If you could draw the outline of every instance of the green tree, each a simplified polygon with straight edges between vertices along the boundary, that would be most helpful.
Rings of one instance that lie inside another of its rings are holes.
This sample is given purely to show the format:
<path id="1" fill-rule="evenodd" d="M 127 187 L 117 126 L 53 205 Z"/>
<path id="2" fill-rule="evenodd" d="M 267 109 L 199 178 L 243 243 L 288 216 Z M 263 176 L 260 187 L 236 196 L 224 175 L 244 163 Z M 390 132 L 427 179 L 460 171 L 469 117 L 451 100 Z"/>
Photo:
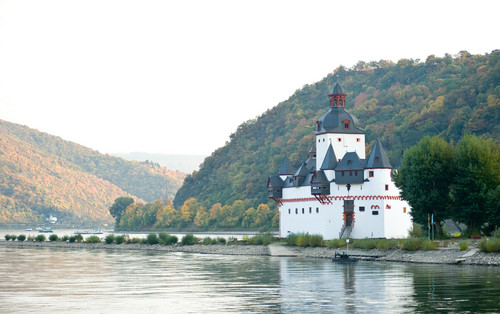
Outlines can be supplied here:
<path id="1" fill-rule="evenodd" d="M 412 207 L 411 214 L 414 222 L 424 225 L 427 224 L 428 215 L 434 215 L 434 221 L 440 222 L 450 217 L 450 207 L 451 203 L 450 192 L 450 186 L 454 178 L 454 169 L 452 161 L 453 155 L 453 145 L 448 144 L 443 138 L 437 137 L 425 137 L 416 145 L 407 150 L 404 154 L 402 164 L 395 177 L 395 183 L 401 190 L 401 195 L 403 199 L 407 200 Z M 442 233 L 439 222 L 436 227 L 438 234 Z"/>
<path id="2" fill-rule="evenodd" d="M 469 231 L 479 230 L 492 216 L 490 200 L 494 198 L 495 189 L 500 185 L 500 148 L 492 140 L 488 140 L 472 135 L 466 135 L 457 145 L 454 154 L 454 165 L 456 169 L 456 174 L 451 188 L 454 208 L 452 212 L 452 217 L 457 221 L 466 224 Z"/>
<path id="3" fill-rule="evenodd" d="M 117 224 L 119 223 L 122 216 L 125 212 L 126 208 L 131 204 L 134 203 L 134 199 L 132 197 L 124 196 L 126 197 L 122 197 L 116 198 L 113 204 L 109 209 L 111 216 L 115 218 Z"/>

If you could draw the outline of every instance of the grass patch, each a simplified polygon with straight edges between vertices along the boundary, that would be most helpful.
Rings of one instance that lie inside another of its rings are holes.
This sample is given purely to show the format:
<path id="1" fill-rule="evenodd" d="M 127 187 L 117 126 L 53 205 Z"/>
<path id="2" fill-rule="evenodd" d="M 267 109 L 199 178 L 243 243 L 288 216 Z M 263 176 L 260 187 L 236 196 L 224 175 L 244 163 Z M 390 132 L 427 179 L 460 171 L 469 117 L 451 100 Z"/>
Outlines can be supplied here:
<path id="1" fill-rule="evenodd" d="M 478 244 L 479 248 L 482 252 L 500 252 L 500 238 L 482 238 L 479 242 Z"/>
<path id="2" fill-rule="evenodd" d="M 459 245 L 460 251 L 464 251 L 468 249 L 469 247 L 469 241 L 467 240 L 463 240 L 459 242 Z"/>
<path id="3" fill-rule="evenodd" d="M 403 240 L 401 249 L 411 251 L 421 250 L 428 251 L 433 250 L 437 250 L 438 246 L 437 247 L 437 242 L 431 240 L 427 238 L 407 238 Z"/>
<path id="4" fill-rule="evenodd" d="M 293 246 L 308 247 L 320 247 L 325 246 L 325 241 L 324 241 L 322 236 L 320 235 L 311 235 L 307 233 L 300 233 L 298 234 L 292 234 L 288 235 L 286 241 L 287 245 Z"/>
<path id="5" fill-rule="evenodd" d="M 246 241 L 247 244 L 254 245 L 266 245 L 266 246 L 270 244 L 276 240 L 272 235 L 271 233 L 267 232 L 268 233 L 264 233 L 258 234 L 250 238 Z"/>

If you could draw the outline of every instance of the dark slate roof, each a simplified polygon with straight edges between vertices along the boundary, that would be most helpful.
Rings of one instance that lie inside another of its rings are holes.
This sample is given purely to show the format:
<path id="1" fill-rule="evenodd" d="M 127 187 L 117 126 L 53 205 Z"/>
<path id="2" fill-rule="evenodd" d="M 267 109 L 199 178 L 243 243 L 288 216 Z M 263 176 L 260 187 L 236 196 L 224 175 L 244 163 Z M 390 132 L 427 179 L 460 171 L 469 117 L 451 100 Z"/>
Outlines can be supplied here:
<path id="1" fill-rule="evenodd" d="M 286 155 L 285 156 L 282 163 L 282 164 L 278 173 L 280 175 L 290 175 L 294 174 L 295 170 L 294 167 L 292 167 Z"/>
<path id="2" fill-rule="evenodd" d="M 322 164 L 320 168 L 322 170 L 334 170 L 336 167 L 338 163 L 337 160 L 337 156 L 336 158 L 331 142 L 330 144 Z"/>
<path id="3" fill-rule="evenodd" d="M 283 187 L 284 183 L 284 181 L 277 175 L 272 175 L 274 176 L 269 176 L 268 181 L 268 187 Z"/>
<path id="4" fill-rule="evenodd" d="M 379 139 L 377 139 L 371 153 L 366 162 L 365 168 L 369 168 L 393 168 L 392 167 L 388 159 L 381 143 Z"/>
<path id="5" fill-rule="evenodd" d="M 364 130 L 358 126 L 359 123 L 357 118 L 353 115 L 349 113 L 342 107 L 334 107 L 324 114 L 318 119 L 319 123 L 319 131 L 317 128 L 315 132 L 316 134 L 329 133 L 346 133 L 363 134 Z M 345 119 L 349 121 L 349 128 L 344 128 L 344 123 Z"/>
<path id="6" fill-rule="evenodd" d="M 344 156 L 335 169 L 337 171 L 360 170 L 364 170 L 363 162 L 360 159 L 356 152 L 346 152 Z"/>
<path id="7" fill-rule="evenodd" d="M 316 153 L 316 148 L 314 144 L 313 144 L 308 152 L 308 155 L 315 155 Z"/>
<path id="8" fill-rule="evenodd" d="M 307 166 L 306 163 L 303 163 L 297 170 L 294 174 L 294 177 L 304 177 L 310 172 L 307 170 Z"/>
<path id="9" fill-rule="evenodd" d="M 322 184 L 329 183 L 329 181 L 326 176 L 324 172 L 325 171 L 320 170 L 315 172 L 314 173 L 312 177 L 311 184 Z"/>
<path id="10" fill-rule="evenodd" d="M 306 168 L 308 172 L 314 172 L 316 169 L 316 158 L 308 158 L 305 162 Z"/>
<path id="11" fill-rule="evenodd" d="M 345 93 L 339 83 L 336 83 L 332 90 L 331 94 L 344 94 L 345 96 Z"/>

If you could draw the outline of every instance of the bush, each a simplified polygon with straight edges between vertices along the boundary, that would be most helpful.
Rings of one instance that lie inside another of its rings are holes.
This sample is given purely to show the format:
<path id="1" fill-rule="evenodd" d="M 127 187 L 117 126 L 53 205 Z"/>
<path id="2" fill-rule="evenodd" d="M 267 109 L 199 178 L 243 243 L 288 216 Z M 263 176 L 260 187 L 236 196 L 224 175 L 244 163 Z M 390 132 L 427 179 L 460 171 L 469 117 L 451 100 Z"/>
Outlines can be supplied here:
<path id="1" fill-rule="evenodd" d="M 208 245 L 212 244 L 212 239 L 209 237 L 205 237 L 204 239 L 203 237 L 202 244 L 204 245 Z"/>
<path id="2" fill-rule="evenodd" d="M 410 237 L 419 238 L 421 238 L 423 235 L 423 230 L 421 225 L 414 223 L 413 222 L 412 229 L 410 229 L 409 234 Z"/>
<path id="3" fill-rule="evenodd" d="M 62 242 L 65 242 L 69 240 L 69 236 L 68 235 L 64 235 L 61 239 Z"/>
<path id="4" fill-rule="evenodd" d="M 192 234 L 187 234 L 182 237 L 181 242 L 182 245 L 193 245 L 198 243 L 199 239 Z"/>
<path id="5" fill-rule="evenodd" d="M 158 244 L 158 235 L 155 233 L 149 233 L 146 239 L 147 244 L 152 245 Z"/>
<path id="6" fill-rule="evenodd" d="M 117 235 L 119 236 L 115 236 L 114 240 L 116 244 L 121 244 L 125 242 L 126 240 L 126 236 L 124 235 Z"/>
<path id="7" fill-rule="evenodd" d="M 105 238 L 105 243 L 108 244 L 112 244 L 115 240 L 115 235 L 113 234 L 108 234 Z"/>
<path id="8" fill-rule="evenodd" d="M 217 237 L 216 242 L 216 243 L 220 244 L 224 244 L 225 246 L 226 242 L 226 239 L 221 237 Z"/>
<path id="9" fill-rule="evenodd" d="M 35 239 L 37 242 L 42 242 L 46 241 L 46 239 L 45 235 L 41 234 L 39 235 L 37 235 Z"/>
<path id="10" fill-rule="evenodd" d="M 500 252 L 500 238 L 489 238 L 491 239 L 486 238 L 482 238 L 479 242 L 478 244 L 479 248 L 482 252 Z"/>
<path id="11" fill-rule="evenodd" d="M 7 234 L 4 236 L 6 241 L 12 240 L 11 239 L 11 235 L 9 234 Z"/>
<path id="12" fill-rule="evenodd" d="M 18 236 L 17 235 L 17 240 L 22 242 L 23 241 L 27 240 L 26 239 L 26 236 L 22 234 Z"/>
<path id="13" fill-rule="evenodd" d="M 500 227 L 498 227 L 493 231 L 492 236 L 492 237 L 496 238 L 500 238 Z"/>
<path id="14" fill-rule="evenodd" d="M 469 241 L 467 240 L 463 240 L 459 242 L 459 245 L 460 251 L 464 251 L 468 249 L 469 245 Z"/>
<path id="15" fill-rule="evenodd" d="M 75 236 L 77 235 L 73 235 L 68 238 L 69 243 L 74 243 L 75 242 L 77 237 Z"/>
<path id="16" fill-rule="evenodd" d="M 170 235 L 166 233 L 160 233 L 159 236 L 158 243 L 164 245 L 172 245 L 177 243 L 178 241 L 178 240 L 177 236 Z"/>
<path id="17" fill-rule="evenodd" d="M 135 237 L 133 238 L 127 238 L 127 243 L 130 244 L 132 243 L 133 244 L 141 243 L 142 239 L 140 238 Z"/>
<path id="18" fill-rule="evenodd" d="M 27 240 L 29 241 L 33 241 L 31 242 L 35 241 L 35 237 L 33 236 L 28 236 Z"/>
<path id="19" fill-rule="evenodd" d="M 49 241 L 52 242 L 54 242 L 58 240 L 59 239 L 57 235 L 58 234 L 51 234 L 49 237 Z"/>
<path id="20" fill-rule="evenodd" d="M 84 238 L 83 237 L 81 234 L 77 234 L 75 237 L 75 240 L 78 242 L 82 242 Z"/>
<path id="21" fill-rule="evenodd" d="M 292 246 L 297 246 L 298 235 L 293 233 L 292 233 L 287 236 L 286 241 L 287 245 Z"/>
<path id="22" fill-rule="evenodd" d="M 87 243 L 99 243 L 101 241 L 99 237 L 94 235 L 93 236 L 89 236 L 85 241 Z"/>
<path id="23" fill-rule="evenodd" d="M 267 233 L 255 235 L 254 237 L 248 239 L 247 243 L 251 245 L 267 245 L 271 244 L 274 239 L 274 238 L 269 232 Z"/>

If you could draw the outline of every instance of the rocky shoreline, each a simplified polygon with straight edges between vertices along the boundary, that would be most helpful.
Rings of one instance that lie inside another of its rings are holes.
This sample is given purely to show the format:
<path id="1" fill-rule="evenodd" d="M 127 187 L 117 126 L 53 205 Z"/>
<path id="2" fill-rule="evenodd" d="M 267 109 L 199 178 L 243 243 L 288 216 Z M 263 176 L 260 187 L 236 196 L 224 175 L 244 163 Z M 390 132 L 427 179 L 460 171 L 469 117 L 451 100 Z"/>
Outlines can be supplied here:
<path id="1" fill-rule="evenodd" d="M 71 249 L 94 249 L 117 250 L 132 250 L 162 252 L 177 252 L 207 254 L 260 256 L 281 256 L 311 258 L 331 259 L 337 251 L 342 251 L 342 249 L 331 249 L 323 247 L 312 248 L 292 247 L 281 244 L 273 244 L 268 246 L 258 245 L 191 245 L 183 246 L 178 244 L 172 245 L 125 244 L 87 243 L 49 242 L 33 242 L 29 241 L 21 242 L 0 240 L 0 246 L 5 247 L 20 248 L 27 247 L 31 248 L 40 247 Z M 392 250 L 382 250 L 374 249 L 370 250 L 350 249 L 348 254 L 355 256 L 361 260 L 391 262 L 438 264 L 480 265 L 485 266 L 500 266 L 500 253 L 488 253 L 480 252 L 477 248 L 473 247 L 463 252 L 455 248 L 443 248 L 433 251 L 406 251 L 398 249 Z"/>

